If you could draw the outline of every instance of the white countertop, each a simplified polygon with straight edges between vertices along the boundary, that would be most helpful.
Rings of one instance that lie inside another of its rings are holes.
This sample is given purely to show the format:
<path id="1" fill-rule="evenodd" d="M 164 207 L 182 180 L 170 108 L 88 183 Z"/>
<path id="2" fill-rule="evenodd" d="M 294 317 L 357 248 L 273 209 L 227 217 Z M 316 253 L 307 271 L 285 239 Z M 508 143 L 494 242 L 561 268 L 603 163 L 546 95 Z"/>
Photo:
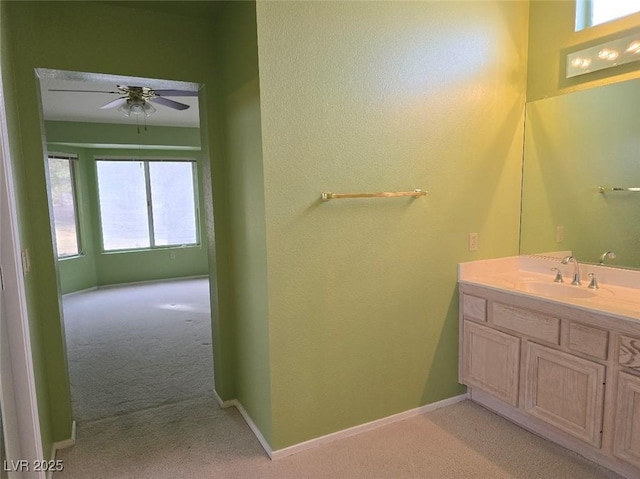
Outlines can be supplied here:
<path id="1" fill-rule="evenodd" d="M 458 281 L 462 284 L 475 285 L 536 299 L 546 302 L 573 306 L 583 310 L 612 315 L 621 319 L 631 319 L 640 320 L 640 271 L 627 270 L 598 265 L 580 265 L 582 286 L 570 286 L 574 264 L 562 265 L 559 260 L 571 252 L 560 252 L 542 256 L 519 256 L 462 263 L 458 266 Z M 596 290 L 588 289 L 589 280 L 588 275 L 592 271 L 596 276 L 601 287 Z M 565 279 L 565 284 L 554 283 L 555 273 L 550 270 L 555 267 L 561 270 Z M 538 287 L 542 292 L 529 292 L 532 286 Z"/>

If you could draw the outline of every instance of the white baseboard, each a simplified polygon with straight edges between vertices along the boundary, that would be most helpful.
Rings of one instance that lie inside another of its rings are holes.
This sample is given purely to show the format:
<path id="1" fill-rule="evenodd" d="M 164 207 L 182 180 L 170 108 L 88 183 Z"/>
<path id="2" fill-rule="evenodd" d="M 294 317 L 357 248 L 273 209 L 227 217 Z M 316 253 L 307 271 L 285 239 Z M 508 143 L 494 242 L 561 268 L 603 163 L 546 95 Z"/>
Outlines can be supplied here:
<path id="1" fill-rule="evenodd" d="M 52 443 L 51 460 L 56 460 L 57 451 L 71 447 L 75 445 L 76 441 L 76 423 L 74 420 L 72 423 L 71 437 L 68 439 Z M 54 471 L 48 470 L 46 475 L 47 479 L 52 479 Z"/>
<path id="2" fill-rule="evenodd" d="M 97 290 L 98 288 L 97 286 L 94 286 L 80 290 L 74 291 L 67 293 L 60 295 L 64 298 L 72 296 L 79 294 L 85 293 Z"/>
<path id="3" fill-rule="evenodd" d="M 199 279 L 209 278 L 208 274 L 203 275 L 182 276 L 178 277 L 162 278 L 147 280 L 143 280 L 120 283 L 107 284 L 101 285 L 97 285 L 97 289 L 108 289 L 121 287 L 126 286 L 132 286 L 154 284 L 168 282 Z"/>
<path id="4" fill-rule="evenodd" d="M 216 390 L 214 388 L 213 392 L 214 398 L 221 408 L 225 409 L 234 406 L 238 403 L 237 400 L 229 400 L 225 401 L 221 399 Z"/>
<path id="5" fill-rule="evenodd" d="M 468 393 L 443 400 L 386 417 L 366 423 L 313 439 L 281 449 L 272 452 L 271 458 L 274 460 L 329 443 L 334 441 L 363 433 L 377 428 L 413 417 L 424 414 L 437 409 L 455 404 L 469 398 Z"/>
<path id="6" fill-rule="evenodd" d="M 236 399 L 224 401 L 222 400 L 214 388 L 213 393 L 215 398 L 221 408 L 225 409 L 231 407 L 235 407 L 241 415 L 246 423 L 254 434 L 269 457 L 273 459 L 271 448 L 259 429 L 255 424 L 240 402 Z"/>
<path id="7" fill-rule="evenodd" d="M 103 289 L 117 288 L 123 286 L 131 286 L 142 285 L 166 282 L 185 280 L 202 279 L 209 278 L 208 274 L 200 275 L 180 277 L 164 278 L 149 280 L 143 280 L 130 282 L 99 285 L 94 286 L 84 289 L 62 294 L 62 297 L 66 297 L 82 293 Z"/>
<path id="8" fill-rule="evenodd" d="M 269 457 L 273 460 L 275 460 L 345 438 L 357 435 L 380 427 L 433 411 L 437 409 L 455 404 L 469 398 L 469 394 L 466 393 L 461 395 L 450 398 L 366 423 L 316 438 L 278 450 L 273 451 L 264 437 L 251 418 L 238 400 L 223 401 L 215 394 L 218 401 L 221 407 L 228 407 L 235 406 L 258 440 Z"/>
<path id="9" fill-rule="evenodd" d="M 239 412 L 258 440 L 261 445 L 269 457 L 273 460 L 274 458 L 271 448 L 259 429 L 255 424 L 240 402 L 234 399 L 235 400 L 227 401 L 231 405 L 235 407 Z"/>

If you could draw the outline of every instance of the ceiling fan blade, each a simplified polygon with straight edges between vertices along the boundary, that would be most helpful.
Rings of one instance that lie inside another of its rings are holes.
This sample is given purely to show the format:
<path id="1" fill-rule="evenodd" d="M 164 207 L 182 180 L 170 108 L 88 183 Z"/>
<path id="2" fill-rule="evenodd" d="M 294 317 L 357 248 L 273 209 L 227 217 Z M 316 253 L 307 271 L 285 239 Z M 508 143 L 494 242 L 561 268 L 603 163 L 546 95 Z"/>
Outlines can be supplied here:
<path id="1" fill-rule="evenodd" d="M 117 99 L 112 101 L 100 107 L 100 109 L 109 109 L 118 107 L 123 105 L 127 103 L 127 98 L 119 98 Z"/>
<path id="2" fill-rule="evenodd" d="M 189 108 L 189 105 L 184 104 L 162 97 L 158 96 L 150 99 L 149 101 L 163 105 L 176 110 L 185 110 Z"/>
<path id="3" fill-rule="evenodd" d="M 156 95 L 163 96 L 179 96 L 192 97 L 196 97 L 198 96 L 198 92 L 196 91 L 178 90 L 152 90 L 154 91 Z"/>
<path id="4" fill-rule="evenodd" d="M 56 89 L 50 89 L 47 91 L 56 92 L 76 92 L 95 93 L 99 93 L 118 94 L 122 94 L 121 92 L 117 91 L 104 91 L 84 90 L 76 90 Z"/>

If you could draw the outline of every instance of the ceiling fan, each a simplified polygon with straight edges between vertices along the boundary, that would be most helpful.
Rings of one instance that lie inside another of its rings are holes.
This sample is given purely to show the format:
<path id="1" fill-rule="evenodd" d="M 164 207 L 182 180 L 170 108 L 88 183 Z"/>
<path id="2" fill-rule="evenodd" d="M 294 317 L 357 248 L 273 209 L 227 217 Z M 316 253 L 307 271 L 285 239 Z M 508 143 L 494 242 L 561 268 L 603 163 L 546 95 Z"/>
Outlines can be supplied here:
<path id="1" fill-rule="evenodd" d="M 151 105 L 152 102 L 161 105 L 180 111 L 188 109 L 189 105 L 166 98 L 166 96 L 183 97 L 194 97 L 198 96 L 198 91 L 178 90 L 169 89 L 163 90 L 157 90 L 147 87 L 117 85 L 117 91 L 76 90 L 54 89 L 48 91 L 66 92 L 103 93 L 120 95 L 120 98 L 109 102 L 101 106 L 100 109 L 109 109 L 116 108 L 126 116 L 137 115 L 144 114 L 147 118 L 157 110 Z"/>

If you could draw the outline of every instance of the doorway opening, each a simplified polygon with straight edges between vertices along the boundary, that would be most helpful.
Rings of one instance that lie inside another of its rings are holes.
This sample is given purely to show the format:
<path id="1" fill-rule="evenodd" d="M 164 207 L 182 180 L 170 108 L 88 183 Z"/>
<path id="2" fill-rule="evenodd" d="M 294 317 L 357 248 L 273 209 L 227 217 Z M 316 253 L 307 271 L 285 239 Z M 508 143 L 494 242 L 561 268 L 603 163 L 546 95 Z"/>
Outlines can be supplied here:
<path id="1" fill-rule="evenodd" d="M 209 277 L 207 253 L 206 223 L 203 194 L 203 157 L 200 146 L 198 84 L 145 78 L 39 69 L 46 154 L 47 187 L 61 308 L 74 420 L 91 421 L 206 396 L 213 397 L 213 363 Z"/>

